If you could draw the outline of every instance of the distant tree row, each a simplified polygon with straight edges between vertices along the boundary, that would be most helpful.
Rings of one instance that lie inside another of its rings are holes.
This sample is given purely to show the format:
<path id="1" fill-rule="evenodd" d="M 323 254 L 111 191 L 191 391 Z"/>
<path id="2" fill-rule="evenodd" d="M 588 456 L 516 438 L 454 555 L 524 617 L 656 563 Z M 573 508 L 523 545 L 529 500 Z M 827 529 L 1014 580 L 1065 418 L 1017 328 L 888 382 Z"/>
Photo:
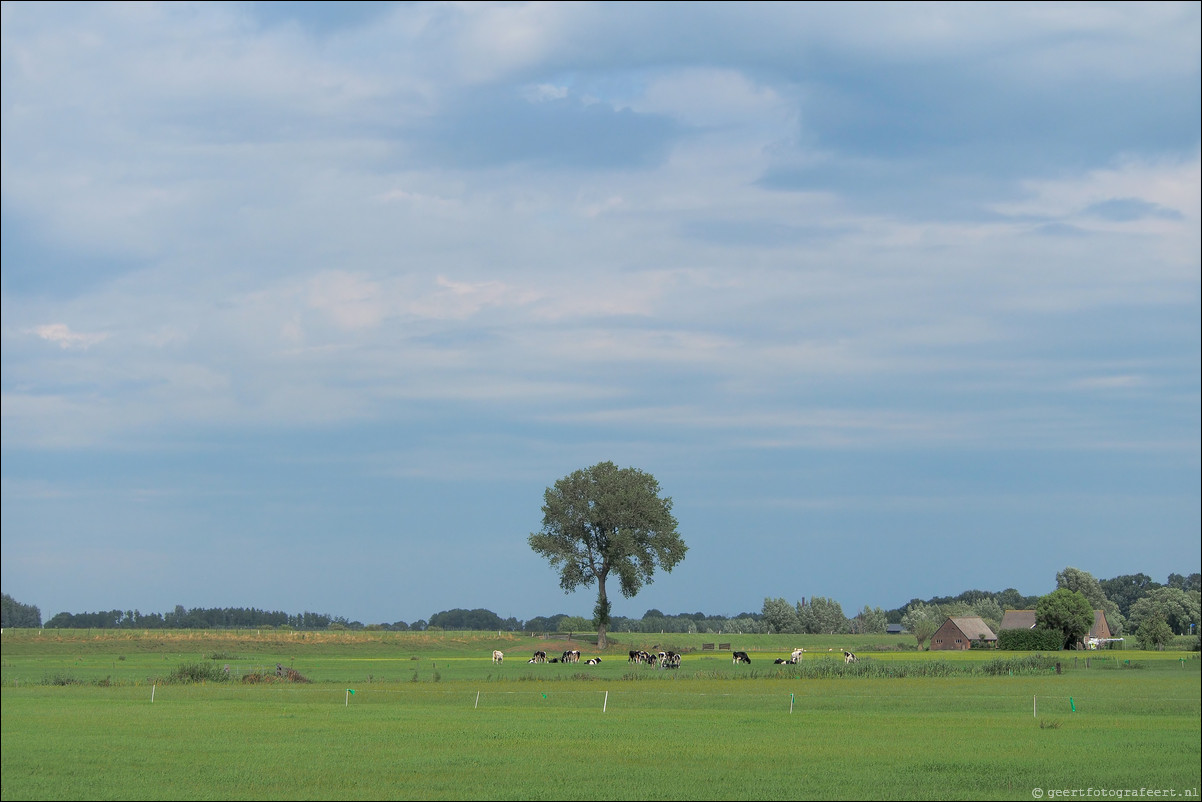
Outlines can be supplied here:
<path id="1" fill-rule="evenodd" d="M 848 618 L 838 601 L 818 596 L 791 603 L 783 598 L 766 597 L 760 611 L 727 616 L 693 613 L 667 614 L 657 609 L 648 609 L 641 618 L 612 616 L 608 628 L 615 633 L 717 633 L 883 634 L 888 624 L 901 624 L 922 646 L 949 616 L 980 616 L 996 633 L 1004 610 L 1035 609 L 1041 596 L 1027 596 L 1010 587 L 1000 592 L 975 590 L 923 600 L 917 598 L 892 611 L 866 606 Z M 185 608 L 178 604 L 171 613 L 142 613 L 136 610 L 73 613 L 60 612 L 44 624 L 49 628 L 142 629 L 205 629 L 274 628 L 300 630 L 338 629 L 399 631 L 428 629 L 527 632 L 531 633 L 593 631 L 593 620 L 564 614 L 535 617 L 524 621 L 511 617 L 503 619 L 490 610 L 457 608 L 433 614 L 430 619 L 366 625 L 340 617 L 310 612 L 295 614 L 251 608 Z M 1144 626 L 1149 637 L 1189 633 L 1198 625 L 1202 576 L 1171 573 L 1163 586 L 1144 574 L 1125 575 L 1100 581 L 1087 572 L 1069 566 L 1056 575 L 1057 588 L 1081 593 L 1093 609 L 1104 609 L 1113 634 L 1136 633 Z M 40 627 L 42 623 L 38 607 L 22 604 L 3 594 L 3 627 Z"/>
<path id="2" fill-rule="evenodd" d="M 362 624 L 323 614 L 308 612 L 293 614 L 277 611 L 266 611 L 253 608 L 200 608 L 186 609 L 178 604 L 173 611 L 164 614 L 154 613 L 144 614 L 137 610 L 117 610 L 77 613 L 60 612 L 45 623 L 45 628 L 144 629 L 211 629 L 282 628 L 300 630 L 318 630 L 334 628 L 362 628 Z"/>
<path id="3" fill-rule="evenodd" d="M 428 622 L 427 629 L 482 631 L 521 631 L 523 622 L 511 617 L 504 620 L 491 611 L 484 609 L 467 610 L 459 608 L 449 611 L 445 611 L 432 615 Z"/>

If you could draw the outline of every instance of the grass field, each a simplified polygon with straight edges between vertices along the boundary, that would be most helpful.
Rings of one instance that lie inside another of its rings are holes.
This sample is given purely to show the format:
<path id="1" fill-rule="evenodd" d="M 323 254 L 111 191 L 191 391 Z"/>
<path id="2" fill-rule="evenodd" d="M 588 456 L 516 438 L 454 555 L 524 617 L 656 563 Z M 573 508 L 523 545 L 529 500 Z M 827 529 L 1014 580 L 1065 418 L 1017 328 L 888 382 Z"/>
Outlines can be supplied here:
<path id="1" fill-rule="evenodd" d="M 1060 654 L 1061 674 L 1050 668 L 1000 675 L 982 675 L 978 669 L 1004 655 L 972 651 L 950 655 L 880 649 L 860 639 L 783 636 L 732 637 L 732 647 L 751 651 L 752 666 L 734 666 L 727 652 L 700 651 L 714 636 L 671 635 L 614 645 L 605 653 L 584 642 L 570 645 L 603 658 L 600 666 L 526 664 L 535 647 L 556 655 L 569 644 L 493 633 L 140 633 L 3 631 L 3 799 L 1031 799 L 1077 788 L 1081 797 L 1162 792 L 1162 797 L 1195 798 L 1200 784 L 1202 683 L 1196 653 L 1106 652 Z M 680 670 L 629 666 L 626 649 L 659 646 L 685 653 Z M 167 682 L 181 665 L 229 666 L 229 681 Z M 771 663 L 797 645 L 807 648 L 806 669 L 828 668 L 821 679 Z M 860 674 L 828 655 L 844 647 L 858 650 Z M 914 673 L 939 667 L 938 676 L 877 676 L 884 667 Z M 277 662 L 309 682 L 275 681 Z M 503 665 L 491 664 L 492 648 L 507 652 Z M 264 673 L 264 683 L 241 681 Z"/>

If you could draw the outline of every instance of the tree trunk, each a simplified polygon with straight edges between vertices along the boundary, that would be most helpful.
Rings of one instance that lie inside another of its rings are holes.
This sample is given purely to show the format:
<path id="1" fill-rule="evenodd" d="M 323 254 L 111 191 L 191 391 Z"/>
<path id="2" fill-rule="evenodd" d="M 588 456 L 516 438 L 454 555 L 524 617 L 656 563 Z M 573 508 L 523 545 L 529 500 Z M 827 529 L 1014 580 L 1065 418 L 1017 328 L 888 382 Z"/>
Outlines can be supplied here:
<path id="1" fill-rule="evenodd" d="M 605 588 L 605 579 L 602 575 L 598 580 L 599 592 L 598 602 L 596 610 L 597 618 L 597 635 L 598 639 L 597 643 L 599 650 L 605 650 L 607 647 L 607 639 L 606 635 L 609 622 L 609 605 Z"/>

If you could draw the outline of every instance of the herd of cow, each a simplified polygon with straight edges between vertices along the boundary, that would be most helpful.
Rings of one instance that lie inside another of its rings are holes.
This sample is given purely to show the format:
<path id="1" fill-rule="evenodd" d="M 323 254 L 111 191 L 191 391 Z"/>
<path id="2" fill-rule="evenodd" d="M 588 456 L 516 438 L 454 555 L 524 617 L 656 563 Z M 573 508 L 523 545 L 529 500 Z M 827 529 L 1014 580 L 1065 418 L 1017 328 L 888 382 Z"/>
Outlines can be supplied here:
<path id="1" fill-rule="evenodd" d="M 657 665 L 661 668 L 673 669 L 679 667 L 681 662 L 681 654 L 670 651 L 652 653 L 642 650 L 630 650 L 628 662 L 652 665 Z M 561 657 L 548 659 L 546 651 L 538 650 L 528 662 L 532 664 L 541 663 L 580 663 L 581 655 L 580 650 L 565 650 Z M 792 651 L 790 658 L 776 658 L 774 665 L 788 664 L 792 665 L 800 663 L 806 650 L 799 648 Z M 733 660 L 735 664 L 750 664 L 751 660 L 746 651 L 733 651 Z M 858 659 L 854 653 L 844 650 L 845 664 L 857 663 Z M 495 649 L 492 654 L 493 663 L 503 663 L 504 653 Z M 597 665 L 602 661 L 599 656 L 587 660 L 586 665 Z"/>
<path id="2" fill-rule="evenodd" d="M 561 657 L 553 657 L 548 659 L 547 653 L 542 650 L 534 651 L 533 657 L 526 662 L 531 664 L 540 663 L 579 663 L 581 660 L 581 652 L 578 650 L 567 650 L 563 652 Z M 493 654 L 493 663 L 499 663 L 503 662 L 504 656 L 503 652 L 494 649 Z M 601 661 L 601 657 L 595 657 L 585 661 L 587 665 L 598 665 Z"/>
<path id="3" fill-rule="evenodd" d="M 792 665 L 800 663 L 806 650 L 801 648 L 792 650 L 790 658 L 776 658 L 773 663 L 777 665 L 786 664 Z M 742 651 L 735 651 L 733 654 L 733 662 L 737 664 L 740 663 L 750 664 L 751 660 L 747 653 Z M 844 650 L 843 652 L 845 664 L 858 663 L 858 658 L 854 653 Z"/>
<path id="4" fill-rule="evenodd" d="M 672 669 L 679 668 L 681 661 L 681 654 L 670 651 L 662 651 L 655 653 L 651 653 L 644 650 L 630 650 L 628 662 L 640 664 L 657 665 L 661 668 Z"/>

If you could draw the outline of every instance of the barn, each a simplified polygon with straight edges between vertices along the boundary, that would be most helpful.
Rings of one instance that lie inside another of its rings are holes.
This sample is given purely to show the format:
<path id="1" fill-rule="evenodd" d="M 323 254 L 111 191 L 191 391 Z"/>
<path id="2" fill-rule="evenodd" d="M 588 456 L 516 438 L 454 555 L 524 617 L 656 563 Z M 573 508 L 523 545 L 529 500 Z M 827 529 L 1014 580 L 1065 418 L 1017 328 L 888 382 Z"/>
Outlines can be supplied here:
<path id="1" fill-rule="evenodd" d="M 959 616 L 948 618 L 940 628 L 932 635 L 929 649 L 934 650 L 968 650 L 974 641 L 983 641 L 993 648 L 997 642 L 997 636 L 979 616 Z"/>

